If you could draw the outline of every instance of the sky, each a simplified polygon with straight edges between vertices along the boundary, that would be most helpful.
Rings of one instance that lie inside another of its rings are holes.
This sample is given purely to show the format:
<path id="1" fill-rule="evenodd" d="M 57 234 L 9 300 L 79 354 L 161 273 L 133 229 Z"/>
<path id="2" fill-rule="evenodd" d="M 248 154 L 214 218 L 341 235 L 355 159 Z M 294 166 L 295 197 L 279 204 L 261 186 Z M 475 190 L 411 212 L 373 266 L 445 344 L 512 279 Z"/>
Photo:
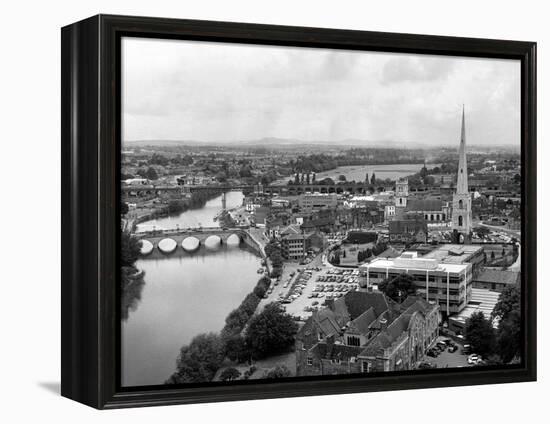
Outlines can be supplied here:
<path id="1" fill-rule="evenodd" d="M 418 143 L 428 146 L 457 145 L 460 137 L 460 121 L 463 103 L 465 107 L 467 143 L 473 145 L 520 145 L 520 61 L 338 50 L 155 39 L 123 38 L 122 54 L 123 141 L 146 140 L 185 140 L 211 142 L 232 142 L 258 140 L 271 137 L 293 139 L 308 142 L 323 141 L 343 144 L 352 140 L 364 140 L 366 144 L 386 141 Z"/>

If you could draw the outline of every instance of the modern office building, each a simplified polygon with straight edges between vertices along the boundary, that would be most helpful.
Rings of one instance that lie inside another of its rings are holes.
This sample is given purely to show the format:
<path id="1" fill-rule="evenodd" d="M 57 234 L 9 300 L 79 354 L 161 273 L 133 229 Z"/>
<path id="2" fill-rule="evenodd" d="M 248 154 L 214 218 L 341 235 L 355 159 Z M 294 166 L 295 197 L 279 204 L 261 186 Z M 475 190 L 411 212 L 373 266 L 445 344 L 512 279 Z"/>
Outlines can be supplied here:
<path id="1" fill-rule="evenodd" d="M 442 313 L 446 316 L 458 313 L 465 307 L 471 296 L 472 283 L 474 264 L 470 262 L 477 259 L 477 252 L 463 252 L 456 245 L 457 249 L 455 257 L 450 251 L 444 252 L 429 254 L 422 257 L 418 256 L 417 252 L 405 252 L 395 258 L 377 258 L 369 263 L 359 266 L 365 284 L 367 288 L 379 283 L 385 279 L 397 277 L 401 274 L 406 273 L 414 278 L 417 288 L 417 294 L 427 300 L 438 304 Z"/>

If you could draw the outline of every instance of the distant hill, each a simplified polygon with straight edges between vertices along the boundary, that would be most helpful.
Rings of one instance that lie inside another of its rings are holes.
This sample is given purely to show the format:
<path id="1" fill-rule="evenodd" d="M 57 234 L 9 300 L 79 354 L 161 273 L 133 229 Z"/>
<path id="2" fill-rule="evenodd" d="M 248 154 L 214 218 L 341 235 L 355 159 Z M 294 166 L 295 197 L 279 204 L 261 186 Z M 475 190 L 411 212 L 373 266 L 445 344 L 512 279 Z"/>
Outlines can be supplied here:
<path id="1" fill-rule="evenodd" d="M 122 146 L 129 147 L 158 146 L 209 146 L 232 147 L 263 147 L 287 149 L 316 146 L 326 149 L 355 148 L 353 147 L 374 148 L 394 148 L 425 149 L 427 150 L 439 148 L 450 149 L 458 148 L 458 140 L 456 145 L 450 145 L 434 146 L 420 142 L 412 141 L 376 140 L 364 140 L 351 138 L 337 141 L 319 140 L 311 141 L 287 138 L 268 137 L 251 140 L 222 141 L 176 140 L 158 140 L 154 139 L 148 140 L 129 140 L 124 142 Z M 521 146 L 481 144 L 467 146 L 470 153 L 478 150 L 482 152 L 489 151 L 492 149 L 502 149 L 508 151 L 519 151 Z"/>
<path id="2" fill-rule="evenodd" d="M 403 148 L 404 142 L 393 141 L 389 140 L 372 141 L 356 139 L 348 139 L 336 141 L 321 140 L 309 141 L 297 139 L 272 137 L 263 137 L 265 138 L 251 140 L 221 141 L 176 140 L 128 140 L 123 143 L 126 146 L 175 146 L 179 145 L 198 146 L 202 145 L 217 146 L 257 146 L 264 147 L 269 146 L 271 147 L 276 146 L 281 147 L 286 146 L 290 147 L 303 146 L 320 146 L 341 148 L 342 147 L 390 147 Z M 412 142 L 406 142 L 407 147 L 414 148 L 422 148 L 427 146 L 420 143 Z"/>

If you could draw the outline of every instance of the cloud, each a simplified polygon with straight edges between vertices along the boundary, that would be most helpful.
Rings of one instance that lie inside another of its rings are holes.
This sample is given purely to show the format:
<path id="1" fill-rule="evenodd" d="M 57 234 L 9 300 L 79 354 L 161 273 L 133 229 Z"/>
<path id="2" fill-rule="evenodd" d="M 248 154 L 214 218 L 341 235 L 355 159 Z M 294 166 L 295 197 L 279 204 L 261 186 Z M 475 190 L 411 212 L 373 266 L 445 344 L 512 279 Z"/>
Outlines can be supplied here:
<path id="1" fill-rule="evenodd" d="M 417 141 L 432 145 L 457 143 L 462 103 L 466 104 L 469 143 L 520 144 L 520 67 L 518 61 L 353 51 L 165 40 L 125 39 L 123 53 L 123 99 L 124 139 L 187 139 L 209 141 L 233 141 L 274 137 L 337 142 L 346 139 L 359 139 L 368 141 L 391 140 L 398 142 Z"/>
<path id="2" fill-rule="evenodd" d="M 383 68 L 381 80 L 383 84 L 388 84 L 405 82 L 428 81 L 434 81 L 447 79 L 453 70 L 453 65 L 454 61 L 450 59 L 427 57 L 420 56 L 414 57 L 409 56 L 403 57 L 395 57 L 386 62 Z"/>

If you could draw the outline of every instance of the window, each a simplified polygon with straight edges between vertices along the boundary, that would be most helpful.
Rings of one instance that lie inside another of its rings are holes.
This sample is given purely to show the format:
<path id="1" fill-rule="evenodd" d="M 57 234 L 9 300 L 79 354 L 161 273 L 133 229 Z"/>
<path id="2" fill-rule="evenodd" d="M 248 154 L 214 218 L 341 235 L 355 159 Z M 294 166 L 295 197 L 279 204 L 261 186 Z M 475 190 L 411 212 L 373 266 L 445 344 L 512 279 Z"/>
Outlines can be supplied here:
<path id="1" fill-rule="evenodd" d="M 350 346 L 360 346 L 360 338 L 356 336 L 348 336 L 347 339 L 347 344 Z"/>
<path id="2" fill-rule="evenodd" d="M 362 371 L 363 373 L 367 373 L 371 372 L 371 363 L 369 362 L 362 362 Z"/>
<path id="3" fill-rule="evenodd" d="M 313 358 L 311 357 L 307 357 L 307 364 L 308 366 L 312 366 L 313 364 Z"/>
<path id="4" fill-rule="evenodd" d="M 463 226 L 463 218 L 462 216 L 458 216 L 458 226 L 461 227 Z"/>
<path id="5" fill-rule="evenodd" d="M 458 205 L 459 209 L 462 209 L 463 207 L 463 200 L 459 200 Z"/>

